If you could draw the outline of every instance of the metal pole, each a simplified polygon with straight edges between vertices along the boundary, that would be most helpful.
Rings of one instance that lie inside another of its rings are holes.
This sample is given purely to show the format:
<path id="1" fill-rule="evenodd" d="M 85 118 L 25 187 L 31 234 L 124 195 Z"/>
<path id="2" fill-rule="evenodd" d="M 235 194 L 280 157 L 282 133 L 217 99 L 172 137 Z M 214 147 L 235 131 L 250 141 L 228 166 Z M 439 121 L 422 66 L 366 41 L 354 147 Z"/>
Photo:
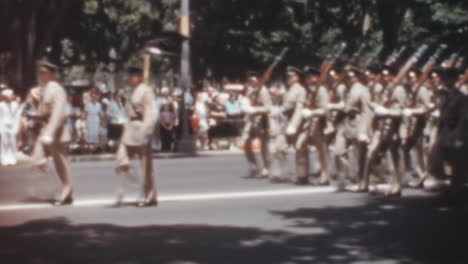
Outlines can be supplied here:
<path id="1" fill-rule="evenodd" d="M 182 99 L 181 107 L 182 111 L 182 122 L 180 123 L 182 130 L 182 134 L 177 147 L 178 152 L 191 153 L 195 153 L 195 145 L 192 137 L 189 132 L 189 121 L 188 110 L 186 106 L 186 95 L 190 90 L 190 27 L 189 0 L 181 0 L 181 12 L 180 31 L 181 35 L 185 37 L 182 43 L 181 59 L 180 80 L 181 88 L 183 92 Z"/>

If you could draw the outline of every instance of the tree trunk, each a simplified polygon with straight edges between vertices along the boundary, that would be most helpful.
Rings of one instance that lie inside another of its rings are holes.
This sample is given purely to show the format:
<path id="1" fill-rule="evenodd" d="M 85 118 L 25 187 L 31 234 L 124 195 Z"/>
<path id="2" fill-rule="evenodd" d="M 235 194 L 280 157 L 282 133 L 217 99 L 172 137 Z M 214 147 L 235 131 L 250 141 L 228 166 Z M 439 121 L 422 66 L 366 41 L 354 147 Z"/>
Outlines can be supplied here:
<path id="1" fill-rule="evenodd" d="M 381 26 L 383 31 L 383 37 L 384 47 L 381 54 L 384 58 L 391 53 L 398 46 L 399 40 L 399 36 L 400 30 L 404 16 L 407 6 L 407 1 L 401 0 L 377 0 L 376 4 Z"/>

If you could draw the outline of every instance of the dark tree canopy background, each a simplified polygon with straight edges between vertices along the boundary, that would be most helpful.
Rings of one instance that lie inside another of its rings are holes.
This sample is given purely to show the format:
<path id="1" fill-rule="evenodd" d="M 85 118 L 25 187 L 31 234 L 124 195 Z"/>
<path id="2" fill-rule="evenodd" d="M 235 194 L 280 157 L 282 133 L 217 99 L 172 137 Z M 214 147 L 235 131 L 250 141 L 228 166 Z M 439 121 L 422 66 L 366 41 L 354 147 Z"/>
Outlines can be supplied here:
<path id="1" fill-rule="evenodd" d="M 373 48 L 383 44 L 383 56 L 402 43 L 414 48 L 424 42 L 434 43 L 443 41 L 456 50 L 468 42 L 468 1 L 464 0 L 249 0 L 191 0 L 192 36 L 192 67 L 194 80 L 208 78 L 219 80 L 224 77 L 234 80 L 242 78 L 244 72 L 250 69 L 261 69 L 285 46 L 292 47 L 286 62 L 293 64 L 319 64 L 322 57 L 333 49 L 334 45 L 342 41 L 348 42 L 351 47 L 348 54 L 363 41 L 363 22 L 366 15 L 371 18 L 369 34 L 365 39 Z M 35 83 L 34 61 L 46 55 L 66 69 L 74 65 L 81 65 L 89 72 L 106 70 L 112 62 L 119 71 L 130 61 L 140 59 L 142 46 L 170 23 L 177 30 L 180 0 L 1 0 L 0 5 L 0 32 L 3 37 L 0 43 L 0 62 L 1 78 L 11 84 L 22 94 Z M 155 60 L 154 72 L 178 71 L 178 60 L 165 58 Z M 111 49 L 115 50 L 116 58 L 109 55 Z"/>

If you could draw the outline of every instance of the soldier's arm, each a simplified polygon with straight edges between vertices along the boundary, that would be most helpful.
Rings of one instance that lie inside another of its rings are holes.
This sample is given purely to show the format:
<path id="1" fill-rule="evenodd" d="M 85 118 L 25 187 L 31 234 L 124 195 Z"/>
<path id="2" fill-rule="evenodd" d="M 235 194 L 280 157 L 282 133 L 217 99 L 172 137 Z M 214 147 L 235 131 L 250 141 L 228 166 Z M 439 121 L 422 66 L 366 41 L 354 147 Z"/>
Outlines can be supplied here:
<path id="1" fill-rule="evenodd" d="M 143 96 L 143 127 L 145 135 L 150 136 L 152 135 L 154 127 L 156 123 L 157 119 L 157 113 L 156 113 L 154 104 L 155 102 L 155 97 L 153 91 L 150 89 L 146 89 L 146 90 Z"/>
<path id="2" fill-rule="evenodd" d="M 363 121 L 361 125 L 359 127 L 358 136 L 363 136 L 368 139 L 368 134 L 372 125 L 373 117 L 373 109 L 372 107 L 371 96 L 369 91 L 366 87 L 361 93 L 359 97 L 361 101 L 362 109 L 361 108 L 362 113 L 361 114 L 363 117 Z"/>
<path id="3" fill-rule="evenodd" d="M 273 104 L 269 93 L 267 89 L 264 87 L 262 87 L 259 95 L 260 103 L 261 101 L 261 106 L 252 106 L 251 110 L 251 114 L 255 115 L 259 115 L 268 114 L 271 112 Z"/>
<path id="4" fill-rule="evenodd" d="M 43 136 L 48 138 L 51 142 L 56 138 L 57 132 L 63 125 L 65 121 L 66 107 L 66 95 L 64 90 L 56 84 L 52 84 L 52 87 L 48 87 L 45 92 L 44 97 L 44 103 L 52 105 L 51 112 L 47 123 L 45 127 Z"/>
<path id="5" fill-rule="evenodd" d="M 316 96 L 317 96 L 316 100 L 317 104 L 317 108 L 316 108 L 312 110 L 306 109 L 303 111 L 304 115 L 304 117 L 318 117 L 325 116 L 327 112 L 329 100 L 329 95 L 325 87 L 321 86 L 323 87 L 320 87 L 318 92 Z"/>
<path id="6" fill-rule="evenodd" d="M 298 93 L 297 98 L 297 103 L 296 101 L 294 112 L 292 117 L 287 127 L 291 130 L 297 131 L 302 121 L 304 108 L 306 99 L 306 94 L 305 89 L 303 89 Z"/>

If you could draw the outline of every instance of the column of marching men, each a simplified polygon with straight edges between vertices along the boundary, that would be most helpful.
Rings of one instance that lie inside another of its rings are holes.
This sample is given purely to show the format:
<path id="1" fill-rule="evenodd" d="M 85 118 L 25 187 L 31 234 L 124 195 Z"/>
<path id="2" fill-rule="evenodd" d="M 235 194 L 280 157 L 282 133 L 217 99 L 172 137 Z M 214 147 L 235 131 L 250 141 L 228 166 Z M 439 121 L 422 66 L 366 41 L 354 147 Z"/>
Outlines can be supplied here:
<path id="1" fill-rule="evenodd" d="M 467 70 L 461 66 L 455 67 L 453 62 L 444 61 L 443 67 L 438 65 L 444 47 L 437 50 L 421 68 L 417 66 L 428 47 L 424 45 L 419 49 L 403 64 L 397 67 L 394 62 L 379 66 L 375 63 L 359 67 L 349 63 L 339 68 L 332 63 L 324 64 L 319 69 L 307 66 L 303 69 L 288 66 L 285 75 L 287 90 L 278 104 L 274 106 L 265 85 L 265 76 L 249 73 L 243 107 L 247 116 L 243 137 L 250 178 L 268 178 L 273 183 L 293 182 L 298 185 L 328 186 L 334 178 L 339 182 L 338 186 L 356 192 L 369 192 L 370 182 L 386 183 L 386 173 L 391 172 L 390 189 L 384 193 L 388 196 L 400 196 L 404 185 L 413 188 L 439 189 L 445 185 L 454 193 L 460 193 L 464 188 L 466 174 L 464 158 L 468 153 L 466 142 L 468 138 L 468 103 L 466 94 L 467 84 Z M 261 153 L 263 163 L 259 163 L 249 147 L 254 138 L 259 138 L 262 144 Z M 296 171 L 292 173 L 288 170 L 287 153 L 294 150 Z M 315 167 L 319 172 L 312 173 L 310 166 L 309 152 L 315 148 Z M 332 174 L 334 162 L 336 169 Z"/>
<path id="2" fill-rule="evenodd" d="M 391 174 L 391 187 L 385 194 L 389 196 L 399 196 L 406 181 L 411 188 L 437 188 L 449 181 L 452 192 L 459 193 L 465 188 L 466 172 L 464 158 L 468 153 L 468 128 L 467 69 L 452 59 L 444 62 L 444 67 L 437 66 L 443 50 L 439 48 L 421 68 L 417 66 L 428 47 L 424 44 L 406 62 L 397 67 L 395 55 L 381 66 L 372 62 L 358 67 L 353 58 L 340 67 L 335 64 L 338 55 L 330 56 L 317 68 L 309 66 L 302 68 L 287 66 L 284 76 L 285 90 L 281 96 L 276 90 L 267 88 L 266 84 L 286 53 L 282 52 L 261 76 L 253 72 L 248 73 L 241 107 L 245 115 L 245 123 L 242 135 L 248 167 L 248 178 L 267 178 L 273 183 L 293 182 L 298 185 L 328 186 L 337 179 L 340 189 L 352 184 L 351 191 L 368 193 L 371 181 L 385 184 L 387 172 Z M 144 81 L 142 68 L 128 67 L 128 81 L 132 88 L 123 124 L 123 132 L 117 152 L 115 173 L 119 181 L 116 194 L 116 206 L 123 203 L 126 183 L 134 177 L 131 167 L 131 158 L 135 155 L 139 160 L 143 176 L 142 197 L 136 204 L 141 207 L 158 205 L 157 191 L 152 162 L 152 137 L 157 118 L 157 113 L 154 106 L 155 96 L 153 91 Z M 71 140 L 66 121 L 66 92 L 57 80 L 57 66 L 47 61 L 40 61 L 37 66 L 38 86 L 34 91 L 38 104 L 38 111 L 28 114 L 40 124 L 40 131 L 34 146 L 31 162 L 39 173 L 49 173 L 49 156 L 52 160 L 61 184 L 55 205 L 72 204 L 74 197 L 68 155 L 68 148 Z M 2 116 L 0 125 L 2 153 L 7 153 L 13 141 L 10 136 L 15 128 Z M 257 138 L 260 142 L 261 163 L 257 159 L 252 144 Z M 295 173 L 289 170 L 288 157 L 292 149 L 295 157 Z M 0 104 L 1 108 L 17 107 L 12 100 Z M 315 159 L 311 163 L 311 149 L 315 149 Z M 7 91 L 3 96 L 9 98 L 11 92 Z M 337 54 L 344 52 L 342 46 Z"/>

